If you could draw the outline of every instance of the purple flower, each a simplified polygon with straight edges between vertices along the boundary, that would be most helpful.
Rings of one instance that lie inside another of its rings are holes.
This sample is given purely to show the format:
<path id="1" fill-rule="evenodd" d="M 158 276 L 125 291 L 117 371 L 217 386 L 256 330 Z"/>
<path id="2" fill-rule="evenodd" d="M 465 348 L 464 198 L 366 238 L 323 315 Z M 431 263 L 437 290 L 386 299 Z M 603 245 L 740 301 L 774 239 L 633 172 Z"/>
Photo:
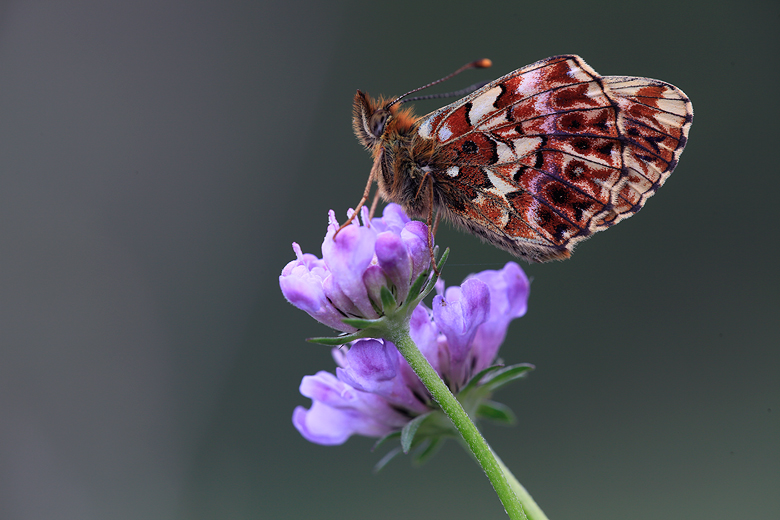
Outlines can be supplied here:
<path id="1" fill-rule="evenodd" d="M 373 218 L 368 225 L 368 211 L 365 207 L 361 212 L 362 225 L 357 218 L 334 237 L 339 226 L 333 211 L 329 211 L 329 227 L 322 246 L 322 260 L 310 254 L 303 254 L 298 244 L 292 243 L 297 258 L 286 265 L 279 279 L 282 292 L 288 301 L 322 323 L 343 332 L 354 333 L 359 328 L 343 322 L 344 318 L 374 320 L 401 307 L 407 299 L 410 288 L 418 277 L 430 269 L 430 254 L 428 244 L 428 228 L 421 222 L 411 221 L 397 204 L 390 204 L 384 209 L 382 218 Z M 383 287 L 393 296 L 397 308 L 386 309 L 382 297 Z"/>
<path id="2" fill-rule="evenodd" d="M 528 279 L 516 263 L 508 263 L 501 271 L 483 271 L 469 278 L 459 287 L 448 288 L 434 298 L 432 310 L 420 303 L 412 312 L 409 323 L 411 337 L 423 354 L 469 412 L 478 416 L 495 388 L 511 379 L 512 374 L 526 371 L 529 366 L 515 367 L 489 372 L 510 321 L 525 314 L 529 288 Z M 326 372 L 304 377 L 299 390 L 313 401 L 311 408 L 296 407 L 293 416 L 293 424 L 308 441 L 326 445 L 341 444 L 354 434 L 372 437 L 381 437 L 401 429 L 414 418 L 430 412 L 441 413 L 428 392 L 392 342 L 381 339 L 358 339 L 346 350 L 333 349 L 333 355 L 338 365 L 335 376 Z M 440 435 L 450 422 L 440 420 L 427 432 L 431 436 Z M 490 374 L 503 373 L 505 377 L 490 379 Z"/>

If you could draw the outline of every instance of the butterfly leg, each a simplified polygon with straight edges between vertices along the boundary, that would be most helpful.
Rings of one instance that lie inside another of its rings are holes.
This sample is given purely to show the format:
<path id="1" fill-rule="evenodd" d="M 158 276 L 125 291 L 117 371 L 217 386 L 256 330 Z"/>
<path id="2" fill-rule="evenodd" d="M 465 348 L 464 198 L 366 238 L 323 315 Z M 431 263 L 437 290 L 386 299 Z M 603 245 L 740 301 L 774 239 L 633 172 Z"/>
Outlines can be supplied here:
<path id="1" fill-rule="evenodd" d="M 376 192 L 372 201 L 371 207 L 369 213 L 369 218 L 372 219 L 375 213 L 376 208 L 381 197 L 379 193 L 380 192 Z"/>
<path id="2" fill-rule="evenodd" d="M 352 222 L 359 213 L 360 209 L 364 206 L 368 199 L 372 185 L 378 173 L 381 161 L 382 152 L 381 149 L 375 160 L 370 173 L 362 198 L 352 214 L 339 228 L 336 232 L 333 237 L 335 239 L 339 232 Z M 373 215 L 373 211 L 376 203 L 376 198 L 373 204 L 372 202 L 372 207 L 370 215 Z"/>
<path id="3" fill-rule="evenodd" d="M 428 243 L 431 261 L 432 266 L 436 275 L 441 275 L 436 266 L 434 251 L 434 242 L 433 238 L 435 234 L 433 219 L 433 205 L 434 201 L 433 188 L 433 178 L 427 171 L 422 180 L 415 196 L 415 198 L 419 197 L 425 185 L 429 186 L 429 209 L 426 224 L 428 228 Z M 438 226 L 438 212 L 435 226 Z"/>
<path id="4" fill-rule="evenodd" d="M 434 251 L 434 237 L 437 226 L 438 228 L 439 216 L 437 212 L 435 225 L 433 221 L 433 205 L 434 201 L 433 188 L 433 179 L 431 175 L 426 174 L 429 181 L 429 198 L 430 196 L 429 210 L 426 222 L 429 231 L 428 234 L 428 242 L 431 264 L 437 277 L 442 274 L 438 271 Z"/>

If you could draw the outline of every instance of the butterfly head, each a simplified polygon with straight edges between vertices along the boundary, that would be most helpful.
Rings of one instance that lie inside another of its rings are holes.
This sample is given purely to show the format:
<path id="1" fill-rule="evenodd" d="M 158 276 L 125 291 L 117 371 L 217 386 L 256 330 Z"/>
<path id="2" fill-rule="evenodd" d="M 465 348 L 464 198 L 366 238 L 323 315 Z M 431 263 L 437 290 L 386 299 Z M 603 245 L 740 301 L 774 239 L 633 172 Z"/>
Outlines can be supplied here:
<path id="1" fill-rule="evenodd" d="M 358 89 L 353 104 L 353 130 L 360 143 L 368 149 L 372 149 L 382 141 L 383 136 L 390 130 L 394 130 L 402 132 L 411 128 L 416 119 L 408 109 L 403 109 L 397 104 L 392 104 L 392 100 L 387 101 L 382 98 L 375 99 Z"/>
<path id="2" fill-rule="evenodd" d="M 353 128 L 356 135 L 361 144 L 368 149 L 372 149 L 381 139 L 382 135 L 385 131 L 386 125 L 392 114 L 390 110 L 383 107 L 387 104 L 382 99 L 376 100 L 372 98 L 362 91 L 358 90 L 355 96 L 353 104 Z"/>
<path id="3" fill-rule="evenodd" d="M 382 98 L 374 99 L 358 89 L 353 104 L 353 128 L 356 135 L 363 146 L 369 149 L 374 149 L 387 133 L 394 131 L 402 135 L 408 135 L 419 119 L 408 109 L 400 109 L 401 103 L 422 99 L 448 97 L 471 92 L 485 84 L 480 83 L 461 91 L 444 94 L 438 94 L 413 98 L 408 98 L 409 95 L 447 80 L 464 71 L 473 68 L 483 68 L 490 67 L 493 63 L 488 59 L 480 59 L 465 65 L 454 72 L 440 79 L 409 91 L 402 95 L 386 101 Z"/>

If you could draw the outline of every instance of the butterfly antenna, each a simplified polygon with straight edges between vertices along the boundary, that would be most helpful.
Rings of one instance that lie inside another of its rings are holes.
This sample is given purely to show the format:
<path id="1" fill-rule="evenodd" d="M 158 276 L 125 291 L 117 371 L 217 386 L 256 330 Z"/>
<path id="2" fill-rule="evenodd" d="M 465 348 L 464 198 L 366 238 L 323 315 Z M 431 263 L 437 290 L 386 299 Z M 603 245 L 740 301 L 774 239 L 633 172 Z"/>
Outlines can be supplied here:
<path id="1" fill-rule="evenodd" d="M 484 58 L 467 64 L 450 74 L 440 79 L 418 88 L 412 90 L 395 99 L 383 108 L 388 109 L 395 104 L 399 103 L 407 96 L 418 91 L 425 89 L 452 78 L 457 75 L 466 70 L 474 68 L 487 68 L 492 66 L 492 60 Z M 479 87 L 475 87 L 475 89 Z"/>
<path id="2" fill-rule="evenodd" d="M 405 103 L 415 101 L 434 99 L 456 97 L 462 97 L 490 83 L 490 81 L 483 81 L 474 84 L 466 88 L 456 91 L 445 93 L 440 93 L 427 95 L 417 96 L 405 99 L 400 103 Z"/>

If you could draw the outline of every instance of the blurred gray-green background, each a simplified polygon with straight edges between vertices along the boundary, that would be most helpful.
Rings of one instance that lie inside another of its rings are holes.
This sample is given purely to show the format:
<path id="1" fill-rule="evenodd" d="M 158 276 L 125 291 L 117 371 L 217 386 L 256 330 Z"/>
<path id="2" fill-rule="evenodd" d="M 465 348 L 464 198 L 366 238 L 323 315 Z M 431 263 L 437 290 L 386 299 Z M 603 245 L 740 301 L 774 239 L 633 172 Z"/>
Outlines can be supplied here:
<path id="1" fill-rule="evenodd" d="M 291 241 L 318 255 L 330 207 L 342 217 L 362 192 L 371 161 L 350 133 L 351 101 L 357 87 L 373 94 L 396 95 L 447 74 L 467 61 L 489 56 L 494 69 L 468 72 L 436 91 L 454 90 L 558 53 L 578 53 L 601 74 L 650 76 L 676 84 L 692 98 L 696 114 L 687 148 L 675 173 L 640 214 L 582 244 L 569 262 L 524 267 L 534 280 L 528 315 L 514 323 L 501 354 L 509 362 L 533 362 L 538 368 L 529 378 L 497 395 L 521 417 L 517 427 L 483 427 L 489 441 L 552 519 L 780 519 L 780 278 L 778 274 L 780 14 L 778 1 L 525 2 L 255 2 L 159 0 L 8 1 L 0 3 L 0 518 L 9 520 L 506 518 L 479 468 L 452 441 L 423 468 L 399 458 L 377 476 L 370 471 L 382 453 L 370 453 L 371 440 L 357 437 L 337 448 L 304 442 L 290 422 L 293 407 L 310 403 L 297 392 L 301 376 L 335 368 L 326 348 L 304 343 L 304 338 L 330 332 L 283 301 L 276 277 L 292 257 Z M 453 249 L 444 277 L 455 285 L 469 272 L 502 267 L 510 256 L 443 225 L 436 241 Z M 417 102 L 418 114 L 433 110 L 443 103 Z"/>

